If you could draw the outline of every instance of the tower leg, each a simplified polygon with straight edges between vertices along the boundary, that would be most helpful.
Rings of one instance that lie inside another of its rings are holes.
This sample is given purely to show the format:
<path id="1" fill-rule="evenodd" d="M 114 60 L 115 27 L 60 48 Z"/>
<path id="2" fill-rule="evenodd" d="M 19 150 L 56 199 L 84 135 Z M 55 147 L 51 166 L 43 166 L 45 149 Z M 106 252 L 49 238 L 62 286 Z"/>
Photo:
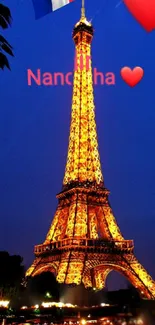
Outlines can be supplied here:
<path id="1" fill-rule="evenodd" d="M 86 272 L 88 273 L 84 275 L 82 279 L 83 285 L 84 283 L 85 288 L 92 288 L 93 286 L 91 277 L 90 270 Z"/>
<path id="2" fill-rule="evenodd" d="M 103 289 L 105 286 L 105 282 L 108 274 L 112 271 L 116 271 L 120 273 L 127 278 L 130 283 L 137 289 L 140 294 L 142 298 L 155 299 L 155 283 L 147 272 L 139 262 L 133 254 L 118 254 L 120 255 L 112 254 L 105 254 L 100 256 L 100 259 L 96 254 L 96 258 L 92 260 L 92 254 L 88 259 L 87 267 L 83 275 L 83 282 L 86 287 L 93 287 L 99 290 Z M 90 260 L 90 265 L 89 263 Z"/>
<path id="3" fill-rule="evenodd" d="M 95 268 L 91 270 L 92 272 L 91 271 L 92 279 L 93 287 L 97 289 L 98 290 L 103 289 L 105 286 L 105 284 L 107 276 L 111 270 L 111 268 L 108 268 L 103 266 L 101 267 Z"/>
<path id="4" fill-rule="evenodd" d="M 128 258 L 124 258 L 124 259 L 126 266 L 124 271 L 125 275 L 133 285 L 133 286 L 137 288 L 140 294 L 143 298 L 145 297 L 149 299 L 155 299 L 155 283 L 152 279 L 151 277 L 144 268 L 138 261 L 135 257 L 134 260 L 132 263 L 129 260 L 128 262 Z"/>
<path id="5" fill-rule="evenodd" d="M 43 258 L 36 258 L 31 266 L 27 271 L 26 273 L 26 277 L 33 277 L 38 275 L 44 272 L 51 272 L 55 274 L 55 275 L 57 274 L 57 270 L 59 262 L 55 261 L 57 262 L 49 261 L 51 260 L 47 257 Z"/>
<path id="6" fill-rule="evenodd" d="M 41 260 L 41 258 L 35 258 L 35 259 L 33 263 L 26 272 L 26 277 L 28 277 L 32 276 L 33 273 L 38 266 Z"/>

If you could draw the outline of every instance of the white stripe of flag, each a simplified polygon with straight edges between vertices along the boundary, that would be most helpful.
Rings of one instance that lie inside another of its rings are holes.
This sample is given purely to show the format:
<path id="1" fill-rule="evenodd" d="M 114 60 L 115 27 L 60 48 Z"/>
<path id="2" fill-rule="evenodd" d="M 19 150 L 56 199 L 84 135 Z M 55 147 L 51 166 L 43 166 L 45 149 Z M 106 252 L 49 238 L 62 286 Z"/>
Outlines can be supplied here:
<path id="1" fill-rule="evenodd" d="M 74 0 L 51 0 L 52 6 L 52 10 L 54 11 L 68 4 Z"/>

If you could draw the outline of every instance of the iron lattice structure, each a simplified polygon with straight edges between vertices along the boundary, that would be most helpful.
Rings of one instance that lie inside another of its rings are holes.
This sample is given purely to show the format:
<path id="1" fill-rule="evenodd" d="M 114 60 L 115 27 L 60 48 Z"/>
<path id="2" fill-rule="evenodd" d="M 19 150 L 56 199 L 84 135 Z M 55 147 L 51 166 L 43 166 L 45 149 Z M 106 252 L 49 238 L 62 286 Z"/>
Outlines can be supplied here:
<path id="1" fill-rule="evenodd" d="M 57 281 L 62 283 L 79 285 L 82 281 L 86 288 L 93 287 L 97 289 L 102 289 L 105 285 L 105 281 L 109 272 L 115 270 L 123 274 L 139 291 L 143 297 L 150 299 L 155 299 L 155 283 L 143 267 L 137 260 L 133 253 L 134 247 L 133 241 L 124 239 L 113 215 L 108 199 L 109 191 L 105 188 L 101 168 L 98 145 L 95 118 L 91 58 L 91 44 L 93 36 L 93 27 L 86 19 L 83 14 L 81 19 L 75 26 L 73 30 L 73 39 L 75 43 L 76 51 L 76 68 L 74 72 L 74 80 L 72 104 L 72 110 L 69 145 L 67 161 L 62 191 L 57 195 L 58 201 L 57 209 L 44 243 L 40 245 L 35 246 L 35 259 L 32 265 L 26 272 L 27 277 L 37 275 L 45 271 L 50 271 L 55 273 Z"/>

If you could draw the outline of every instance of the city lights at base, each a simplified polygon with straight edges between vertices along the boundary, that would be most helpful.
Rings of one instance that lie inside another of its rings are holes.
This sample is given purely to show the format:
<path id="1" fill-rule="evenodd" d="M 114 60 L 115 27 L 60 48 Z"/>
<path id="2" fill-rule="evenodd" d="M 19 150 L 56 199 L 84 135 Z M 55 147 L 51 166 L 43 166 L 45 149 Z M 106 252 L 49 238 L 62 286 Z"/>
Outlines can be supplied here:
<path id="1" fill-rule="evenodd" d="M 36 310 L 37 309 L 39 308 L 39 304 L 37 304 L 34 306 Z"/>
<path id="2" fill-rule="evenodd" d="M 69 303 L 65 303 L 67 304 L 60 302 L 44 302 L 40 305 L 45 308 L 49 308 L 53 306 L 61 308 L 66 307 L 70 308 L 74 308 L 78 306 L 77 305 L 73 305 Z"/>
<path id="3" fill-rule="evenodd" d="M 137 318 L 137 323 L 138 325 L 142 325 L 143 324 L 143 320 L 139 318 L 138 320 Z"/>
<path id="4" fill-rule="evenodd" d="M 54 307 L 61 308 L 74 308 L 78 307 L 78 305 L 74 305 L 70 303 L 56 302 L 42 302 L 41 305 L 37 304 L 34 305 L 30 307 L 26 306 L 22 306 L 20 309 L 24 310 L 29 309 L 36 309 L 36 310 L 40 308 L 50 308 Z M 96 305 L 92 306 L 92 308 L 105 307 L 110 306 L 110 304 L 102 303 L 100 305 Z M 9 305 L 9 302 L 5 302 L 5 304 L 8 303 Z M 88 315 L 88 319 L 90 316 L 91 315 Z M 4 306 L 4 301 L 3 303 L 3 308 Z M 84 325 L 83 323 L 80 324 Z M 0 305 L 1 307 L 1 303 Z M 87 308 L 86 306 L 85 308 Z"/>
<path id="5" fill-rule="evenodd" d="M 77 305 L 73 305 L 70 303 L 54 302 L 42 302 L 42 304 L 41 305 L 37 304 L 34 304 L 36 305 L 30 307 L 26 306 L 22 306 L 21 309 L 23 310 L 28 309 L 32 309 L 47 308 L 55 307 L 60 308 L 73 308 L 77 307 Z"/>
<path id="6" fill-rule="evenodd" d="M 110 304 L 102 303 L 99 305 L 102 307 L 110 306 Z"/>
<path id="7" fill-rule="evenodd" d="M 10 301 L 4 300 L 0 300 L 0 307 L 7 308 L 8 308 L 9 304 Z"/>

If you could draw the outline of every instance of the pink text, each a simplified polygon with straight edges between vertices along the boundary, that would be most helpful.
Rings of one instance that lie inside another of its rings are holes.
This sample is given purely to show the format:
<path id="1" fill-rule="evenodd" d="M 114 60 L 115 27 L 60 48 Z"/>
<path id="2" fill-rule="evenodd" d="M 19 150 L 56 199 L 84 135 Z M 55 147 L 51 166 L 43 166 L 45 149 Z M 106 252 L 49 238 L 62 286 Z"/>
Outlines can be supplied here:
<path id="1" fill-rule="evenodd" d="M 38 71 L 34 72 L 30 69 L 27 69 L 27 78 L 28 86 L 33 86 L 31 85 L 35 84 L 39 86 L 43 85 L 46 86 L 59 86 L 59 85 L 63 86 L 68 85 L 72 85 L 73 81 L 73 74 L 72 72 L 68 72 L 65 74 L 61 72 L 56 72 L 52 73 L 48 72 L 41 72 L 41 68 L 36 70 Z M 111 86 L 115 85 L 116 81 L 115 74 L 112 72 L 107 72 L 105 73 L 97 71 L 97 68 L 93 68 L 93 81 L 94 85 L 106 85 Z"/>

